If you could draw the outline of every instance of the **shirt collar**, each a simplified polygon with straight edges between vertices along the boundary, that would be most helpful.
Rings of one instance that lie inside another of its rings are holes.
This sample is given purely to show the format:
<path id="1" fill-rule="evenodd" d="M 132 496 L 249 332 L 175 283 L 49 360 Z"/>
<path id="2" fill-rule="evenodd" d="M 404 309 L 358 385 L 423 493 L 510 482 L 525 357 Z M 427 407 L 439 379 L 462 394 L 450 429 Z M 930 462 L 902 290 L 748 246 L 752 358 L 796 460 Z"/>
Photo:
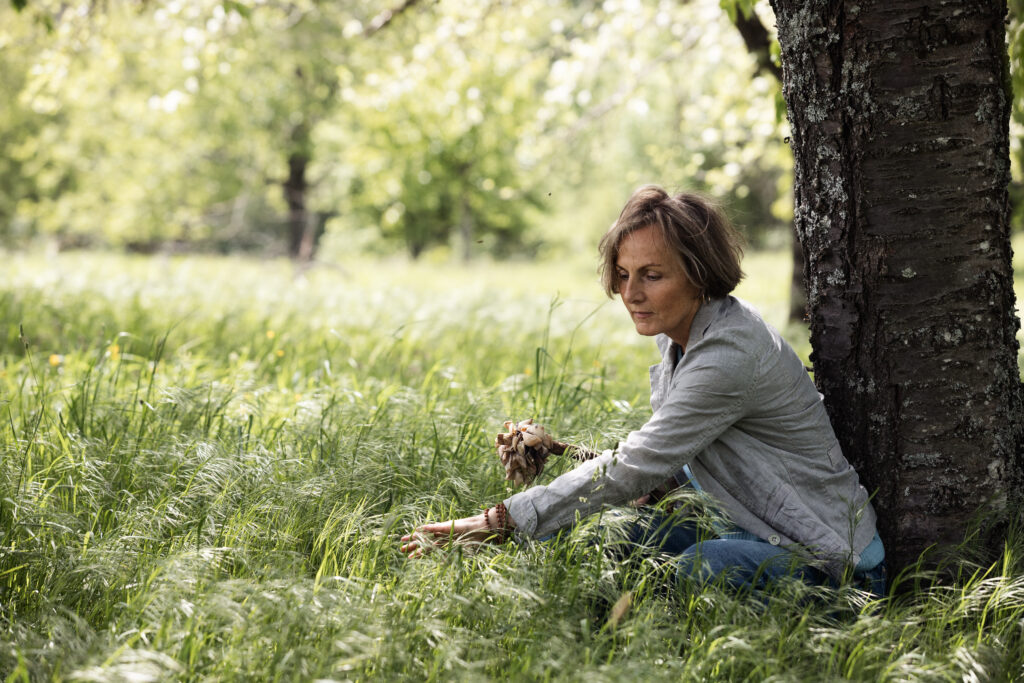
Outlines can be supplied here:
<path id="1" fill-rule="evenodd" d="M 714 320 L 717 316 L 725 302 L 725 298 L 717 298 L 713 299 L 709 299 L 703 302 L 695 315 L 691 323 L 687 345 L 688 349 L 701 340 Z"/>

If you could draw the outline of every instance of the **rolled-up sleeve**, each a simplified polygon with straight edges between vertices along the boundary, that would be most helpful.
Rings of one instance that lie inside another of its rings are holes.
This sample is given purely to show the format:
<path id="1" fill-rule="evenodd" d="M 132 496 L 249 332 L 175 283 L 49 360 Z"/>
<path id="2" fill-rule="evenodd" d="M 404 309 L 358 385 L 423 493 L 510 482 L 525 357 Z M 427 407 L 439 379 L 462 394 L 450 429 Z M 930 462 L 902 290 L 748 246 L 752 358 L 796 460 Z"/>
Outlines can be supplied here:
<path id="1" fill-rule="evenodd" d="M 756 358 L 738 339 L 708 338 L 693 346 L 675 371 L 668 394 L 648 422 L 640 429 L 631 433 L 616 451 L 608 451 L 543 485 L 539 485 L 507 498 L 505 504 L 520 533 L 533 537 L 548 535 L 605 506 L 623 504 L 650 491 L 689 462 L 744 414 L 757 375 Z"/>

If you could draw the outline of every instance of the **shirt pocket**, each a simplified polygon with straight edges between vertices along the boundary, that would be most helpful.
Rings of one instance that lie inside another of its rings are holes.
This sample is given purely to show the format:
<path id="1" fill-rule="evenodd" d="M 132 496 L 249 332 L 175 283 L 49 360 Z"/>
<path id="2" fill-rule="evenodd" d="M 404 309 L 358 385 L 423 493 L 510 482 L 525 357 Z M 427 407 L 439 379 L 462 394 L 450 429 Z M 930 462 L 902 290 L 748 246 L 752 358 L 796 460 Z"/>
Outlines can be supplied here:
<path id="1" fill-rule="evenodd" d="M 794 489 L 786 483 L 782 481 L 766 496 L 761 518 L 771 527 L 797 542 L 804 543 L 810 542 L 815 535 L 814 531 L 815 527 L 812 521 L 813 514 L 809 508 L 802 502 Z"/>
<path id="2" fill-rule="evenodd" d="M 837 469 L 846 462 L 842 449 L 838 441 L 835 441 L 827 452 L 827 456 L 831 465 L 832 465 L 833 469 Z"/>

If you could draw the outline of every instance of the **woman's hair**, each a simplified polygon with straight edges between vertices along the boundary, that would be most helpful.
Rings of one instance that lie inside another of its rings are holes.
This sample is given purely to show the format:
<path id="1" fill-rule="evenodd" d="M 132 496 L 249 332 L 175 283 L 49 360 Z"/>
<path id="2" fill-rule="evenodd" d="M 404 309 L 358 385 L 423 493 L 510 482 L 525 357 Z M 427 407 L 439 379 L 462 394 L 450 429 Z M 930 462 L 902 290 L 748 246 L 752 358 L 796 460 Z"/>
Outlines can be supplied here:
<path id="1" fill-rule="evenodd" d="M 609 298 L 619 292 L 619 278 L 616 266 L 620 246 L 624 238 L 638 230 L 651 226 L 658 230 L 690 280 L 700 290 L 702 298 L 717 298 L 729 294 L 744 276 L 739 263 L 742 257 L 742 238 L 719 207 L 703 196 L 683 192 L 672 197 L 660 186 L 648 185 L 635 190 L 616 220 L 599 242 L 601 281 Z"/>

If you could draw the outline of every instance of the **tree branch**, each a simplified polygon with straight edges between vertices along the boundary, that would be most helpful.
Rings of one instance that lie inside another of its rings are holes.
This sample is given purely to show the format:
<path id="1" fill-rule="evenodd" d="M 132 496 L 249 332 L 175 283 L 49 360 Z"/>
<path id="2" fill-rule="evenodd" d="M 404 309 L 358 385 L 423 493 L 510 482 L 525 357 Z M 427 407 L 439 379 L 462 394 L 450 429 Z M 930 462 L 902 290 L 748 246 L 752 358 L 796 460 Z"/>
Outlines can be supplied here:
<path id="1" fill-rule="evenodd" d="M 755 57 L 759 70 L 769 72 L 781 83 L 782 78 L 781 68 L 772 61 L 770 51 L 771 40 L 768 31 L 755 12 L 751 11 L 749 16 L 745 15 L 742 9 L 737 9 L 734 24 L 738 30 L 749 52 Z"/>
<path id="2" fill-rule="evenodd" d="M 404 0 L 401 4 L 393 8 L 387 9 L 381 12 L 370 21 L 363 33 L 364 37 L 370 37 L 387 26 L 396 18 L 409 9 L 418 4 L 419 0 Z"/>

